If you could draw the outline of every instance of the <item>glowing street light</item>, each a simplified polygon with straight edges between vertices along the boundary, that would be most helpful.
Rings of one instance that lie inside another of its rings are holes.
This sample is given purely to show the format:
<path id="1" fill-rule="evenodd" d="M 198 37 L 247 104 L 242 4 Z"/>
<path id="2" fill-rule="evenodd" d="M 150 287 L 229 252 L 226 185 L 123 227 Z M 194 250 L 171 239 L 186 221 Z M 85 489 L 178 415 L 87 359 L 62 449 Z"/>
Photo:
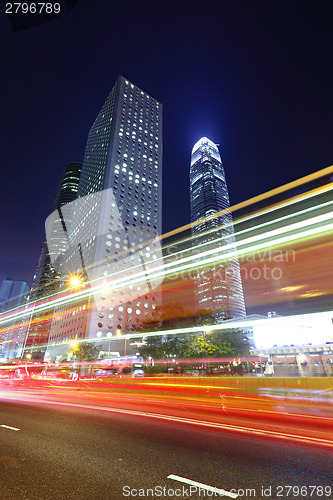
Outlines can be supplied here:
<path id="1" fill-rule="evenodd" d="M 83 286 L 84 283 L 82 277 L 78 275 L 70 275 L 67 281 L 68 281 L 69 286 L 72 288 L 77 288 Z"/>

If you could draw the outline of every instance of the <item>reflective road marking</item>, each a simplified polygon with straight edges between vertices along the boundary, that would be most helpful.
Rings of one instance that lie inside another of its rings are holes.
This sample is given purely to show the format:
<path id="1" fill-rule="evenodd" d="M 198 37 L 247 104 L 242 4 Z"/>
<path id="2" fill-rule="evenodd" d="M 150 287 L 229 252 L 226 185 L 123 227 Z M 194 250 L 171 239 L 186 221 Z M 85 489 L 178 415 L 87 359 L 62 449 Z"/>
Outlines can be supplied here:
<path id="1" fill-rule="evenodd" d="M 0 424 L 0 427 L 6 428 L 14 431 L 18 431 L 21 429 L 13 427 L 2 424 L 1 426 Z"/>
<path id="2" fill-rule="evenodd" d="M 172 475 L 167 476 L 167 478 L 171 479 L 194 486 L 200 489 L 205 489 L 203 490 L 211 491 L 217 494 L 230 497 L 231 498 L 236 498 L 239 496 L 235 493 L 229 492 L 225 490 L 221 489 L 201 483 L 194 481 L 176 475 L 170 474 Z"/>

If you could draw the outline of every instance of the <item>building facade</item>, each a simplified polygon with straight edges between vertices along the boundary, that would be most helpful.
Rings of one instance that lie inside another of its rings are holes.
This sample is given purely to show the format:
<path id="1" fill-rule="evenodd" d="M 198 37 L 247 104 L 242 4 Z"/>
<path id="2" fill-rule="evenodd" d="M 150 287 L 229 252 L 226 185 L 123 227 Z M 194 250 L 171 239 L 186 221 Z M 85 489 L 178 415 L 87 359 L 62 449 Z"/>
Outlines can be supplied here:
<path id="1" fill-rule="evenodd" d="M 25 307 L 27 300 L 27 296 L 29 292 L 29 286 L 24 282 L 7 279 L 2 282 L 0 289 L 0 313 L 4 313 L 9 312 L 14 309 Z M 0 357 L 9 359 L 13 359 L 17 357 L 19 346 L 24 336 L 25 331 L 22 325 L 21 321 L 9 318 L 7 323 L 1 328 L 0 339 Z"/>
<path id="2" fill-rule="evenodd" d="M 119 77 L 89 132 L 78 191 L 78 199 L 65 207 L 72 213 L 72 222 L 66 229 L 52 214 L 45 224 L 48 243 L 54 234 L 65 234 L 67 245 L 57 258 L 54 252 L 53 261 L 58 260 L 61 276 L 78 276 L 82 280 L 81 299 L 75 303 L 65 303 L 55 310 L 50 334 L 48 351 L 54 351 L 58 344 L 82 338 L 95 342 L 105 350 L 124 353 L 124 342 L 111 342 L 116 335 L 123 335 L 132 331 L 142 318 L 150 314 L 156 306 L 157 296 L 152 292 L 161 280 L 149 276 L 149 271 L 161 257 L 159 239 L 162 228 L 162 105 L 123 77 Z M 63 291 L 66 291 L 66 279 L 63 279 Z"/>
<path id="3" fill-rule="evenodd" d="M 246 315 L 238 257 L 235 254 L 236 245 L 232 215 L 229 210 L 230 204 L 225 174 L 218 147 L 208 138 L 203 137 L 193 147 L 191 156 L 190 177 L 191 229 L 193 251 L 207 249 L 207 257 L 213 257 L 212 262 L 201 265 L 198 261 L 198 269 L 194 288 L 198 309 L 211 309 L 215 318 L 219 320 L 241 317 Z M 214 217 L 215 213 L 223 211 L 218 217 Z"/>
<path id="4" fill-rule="evenodd" d="M 64 247 L 64 241 L 63 234 L 58 232 L 54 232 L 48 244 L 45 234 L 44 236 L 39 259 L 31 290 L 29 296 L 29 304 L 31 308 L 31 312 L 26 319 L 26 336 L 24 344 L 21 347 L 21 355 L 25 349 L 31 355 L 33 359 L 43 358 L 47 344 L 50 330 L 53 310 L 36 312 L 33 305 L 39 304 L 43 301 L 52 299 L 58 291 L 60 282 L 60 275 L 58 270 L 53 263 L 53 257 L 52 253 L 58 255 L 59 251 Z M 68 216 L 63 219 L 61 207 L 74 201 L 77 197 L 78 189 L 82 166 L 82 162 L 70 162 L 66 166 L 57 185 L 51 207 L 51 213 L 56 213 L 59 221 L 65 225 L 70 223 L 70 214 L 66 212 Z"/>

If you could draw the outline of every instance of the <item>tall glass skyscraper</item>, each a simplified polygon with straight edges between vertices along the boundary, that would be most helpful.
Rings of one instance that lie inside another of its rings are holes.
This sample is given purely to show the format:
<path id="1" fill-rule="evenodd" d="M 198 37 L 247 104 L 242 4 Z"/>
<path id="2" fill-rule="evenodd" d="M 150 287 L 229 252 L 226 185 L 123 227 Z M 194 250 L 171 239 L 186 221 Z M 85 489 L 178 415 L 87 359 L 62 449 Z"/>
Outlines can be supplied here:
<path id="1" fill-rule="evenodd" d="M 21 307 L 26 305 L 26 300 L 29 290 L 28 286 L 25 282 L 15 281 L 8 279 L 2 282 L 0 289 L 0 313 Z M 22 325 L 16 323 L 16 321 L 9 319 L 7 324 L 4 327 L 0 336 L 0 357 L 11 359 L 16 358 L 20 339 L 24 334 Z"/>
<path id="2" fill-rule="evenodd" d="M 190 194 L 193 247 L 200 246 L 201 249 L 216 250 L 222 255 L 225 246 L 225 258 L 219 262 L 203 267 L 199 267 L 195 287 L 198 309 L 212 309 L 214 317 L 219 320 L 241 317 L 246 315 L 241 278 L 238 258 L 232 253 L 236 249 L 232 215 L 229 210 L 230 204 L 224 169 L 217 145 L 207 138 L 203 137 L 193 147 L 191 156 L 190 177 Z M 226 210 L 221 216 L 214 218 L 209 218 L 221 210 Z M 198 224 L 193 224 L 202 218 L 206 218 Z"/>
<path id="3" fill-rule="evenodd" d="M 147 269 L 157 256 L 162 220 L 162 107 L 160 103 L 123 77 L 119 77 L 89 132 L 78 191 L 78 199 L 68 208 L 72 213 L 70 227 L 57 223 L 56 215 L 49 218 L 46 224 L 48 240 L 56 233 L 66 234 L 67 246 L 59 256 L 59 269 L 63 276 L 77 274 L 81 275 L 92 291 L 87 302 L 62 306 L 55 311 L 49 342 L 69 341 L 82 338 L 104 342 L 118 334 L 130 333 L 139 319 L 152 314 L 157 298 L 150 292 L 156 284 L 148 278 L 143 284 L 130 273 L 141 272 L 147 279 Z M 111 347 L 113 351 L 117 347 L 113 341 Z"/>
<path id="4" fill-rule="evenodd" d="M 48 246 L 45 234 L 37 267 L 29 297 L 29 305 L 31 306 L 44 300 L 49 299 L 57 292 L 59 285 L 59 274 L 52 262 L 52 252 L 58 252 L 57 248 L 62 248 L 64 244 L 63 238 L 60 233 L 54 232 Z M 43 312 L 38 313 L 34 312 L 30 315 L 26 329 L 25 336 L 21 338 L 20 346 L 18 350 L 18 356 L 24 355 L 23 348 L 27 348 L 33 359 L 43 358 L 48 339 L 51 325 L 49 310 L 47 313 Z M 64 169 L 56 187 L 51 207 L 51 213 L 57 213 L 60 221 L 61 207 L 72 202 L 76 199 L 81 172 L 82 162 L 69 162 Z M 70 220 L 65 220 L 64 223 L 69 224 Z"/>

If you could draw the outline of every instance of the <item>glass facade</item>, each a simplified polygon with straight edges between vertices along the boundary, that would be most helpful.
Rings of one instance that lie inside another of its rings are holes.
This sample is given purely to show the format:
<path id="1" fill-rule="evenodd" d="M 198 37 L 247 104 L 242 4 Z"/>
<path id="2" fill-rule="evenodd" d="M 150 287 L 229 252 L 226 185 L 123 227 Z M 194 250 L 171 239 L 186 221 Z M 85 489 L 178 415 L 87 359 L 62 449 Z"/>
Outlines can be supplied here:
<path id="1" fill-rule="evenodd" d="M 238 258 L 232 253 L 235 249 L 235 241 L 232 215 L 229 210 L 230 204 L 224 169 L 218 148 L 211 140 L 204 137 L 193 146 L 191 157 L 190 176 L 190 193 L 192 233 L 194 252 L 196 247 L 205 247 L 209 249 L 226 248 L 224 260 L 204 268 L 198 266 L 198 273 L 195 286 L 195 292 L 198 309 L 212 309 L 214 316 L 221 320 L 246 316 L 245 307 Z M 209 217 L 221 211 L 225 211 L 222 215 L 213 218 Z"/>
<path id="2" fill-rule="evenodd" d="M 60 280 L 60 275 L 53 263 L 52 253 L 56 252 L 64 246 L 63 236 L 55 231 L 48 243 L 45 236 L 43 241 L 40 255 L 29 298 L 29 304 L 32 305 L 41 301 L 49 298 L 57 292 Z M 82 166 L 82 162 L 70 162 L 66 166 L 57 185 L 51 207 L 51 213 L 57 212 L 58 221 L 62 219 L 64 224 L 70 224 L 70 220 L 67 216 L 64 220 L 61 214 L 65 212 L 62 207 L 76 199 L 77 195 Z M 25 341 L 20 347 L 20 352 L 23 348 L 29 348 L 29 352 L 34 359 L 42 358 L 45 352 L 51 325 L 49 314 L 41 313 L 32 313 L 31 317 L 29 318 Z"/>
<path id="3" fill-rule="evenodd" d="M 129 333 L 133 328 L 138 318 L 142 318 L 151 313 L 156 306 L 156 297 L 150 293 L 154 284 L 150 282 L 133 286 L 128 284 L 120 290 L 112 292 L 108 289 L 115 279 L 121 279 L 133 269 L 148 269 L 148 263 L 157 257 L 157 245 L 153 242 L 161 234 L 162 210 L 162 108 L 161 104 L 123 77 L 119 77 L 89 132 L 78 191 L 78 198 L 72 208 L 72 224 L 67 232 L 68 248 L 61 258 L 61 274 L 81 272 L 92 286 L 105 283 L 105 291 L 98 293 L 94 292 L 85 306 L 85 333 L 78 330 L 75 317 L 84 304 L 79 304 L 75 313 L 66 306 L 56 311 L 51 331 L 50 342 L 84 337 L 88 339 L 111 338 L 118 332 Z M 50 219 L 49 225 L 54 231 L 55 221 Z"/>
<path id="4" fill-rule="evenodd" d="M 9 311 L 16 308 L 23 307 L 26 305 L 26 301 L 29 291 L 28 285 L 24 282 L 8 280 L 3 280 L 0 289 L 0 312 Z M 15 320 L 9 320 L 2 329 L 2 333 L 0 335 L 0 357 L 11 359 L 17 358 L 20 342 L 22 342 L 25 334 L 25 331 L 22 325 L 16 323 Z"/>

